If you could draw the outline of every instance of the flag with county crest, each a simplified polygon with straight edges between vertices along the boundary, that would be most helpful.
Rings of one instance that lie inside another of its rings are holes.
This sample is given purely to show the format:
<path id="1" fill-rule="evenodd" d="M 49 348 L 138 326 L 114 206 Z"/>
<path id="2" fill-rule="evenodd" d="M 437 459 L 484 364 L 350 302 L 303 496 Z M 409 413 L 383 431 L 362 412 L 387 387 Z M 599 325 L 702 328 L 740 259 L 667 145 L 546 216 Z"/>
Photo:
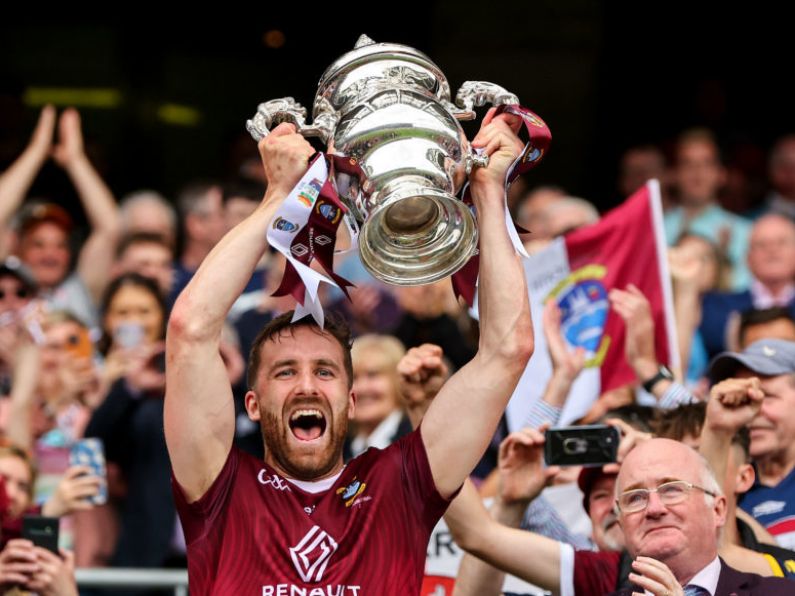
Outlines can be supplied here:
<path id="1" fill-rule="evenodd" d="M 575 382 L 557 425 L 567 425 L 583 416 L 602 392 L 637 382 L 635 376 L 624 356 L 624 323 L 620 316 L 611 310 L 607 295 L 612 288 L 624 289 L 631 283 L 637 286 L 649 300 L 655 325 L 655 346 L 658 361 L 674 368 L 679 364 L 658 181 L 652 180 L 595 224 L 573 231 L 524 261 L 535 332 L 535 351 L 515 391 L 507 410 L 509 429 L 515 430 L 524 426 L 533 403 L 541 397 L 551 373 L 551 364 L 542 330 L 541 315 L 546 300 L 554 298 L 561 309 L 563 335 L 570 348 L 583 347 L 586 353 L 586 367 Z"/>

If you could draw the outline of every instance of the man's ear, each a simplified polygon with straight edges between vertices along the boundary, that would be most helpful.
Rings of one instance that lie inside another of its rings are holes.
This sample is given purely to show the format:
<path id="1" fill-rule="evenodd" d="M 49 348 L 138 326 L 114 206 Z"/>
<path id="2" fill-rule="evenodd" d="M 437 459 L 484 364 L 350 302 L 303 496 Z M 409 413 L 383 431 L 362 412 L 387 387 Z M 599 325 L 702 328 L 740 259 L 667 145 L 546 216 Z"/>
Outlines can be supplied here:
<path id="1" fill-rule="evenodd" d="M 726 522 L 727 510 L 727 500 L 725 496 L 719 495 L 714 498 L 713 512 L 715 513 L 717 527 L 719 528 L 724 526 Z"/>
<path id="2" fill-rule="evenodd" d="M 257 396 L 255 392 L 251 390 L 248 390 L 244 397 L 244 400 L 246 411 L 250 420 L 255 421 L 259 421 L 261 418 Z"/>
<path id="3" fill-rule="evenodd" d="M 744 494 L 753 486 L 755 479 L 755 472 L 754 467 L 750 464 L 743 464 L 738 467 L 735 479 L 735 485 L 734 490 L 735 494 Z"/>
<path id="4" fill-rule="evenodd" d="M 355 409 L 356 397 L 354 391 L 351 389 L 349 392 L 349 398 L 348 419 L 353 420 L 355 416 Z"/>

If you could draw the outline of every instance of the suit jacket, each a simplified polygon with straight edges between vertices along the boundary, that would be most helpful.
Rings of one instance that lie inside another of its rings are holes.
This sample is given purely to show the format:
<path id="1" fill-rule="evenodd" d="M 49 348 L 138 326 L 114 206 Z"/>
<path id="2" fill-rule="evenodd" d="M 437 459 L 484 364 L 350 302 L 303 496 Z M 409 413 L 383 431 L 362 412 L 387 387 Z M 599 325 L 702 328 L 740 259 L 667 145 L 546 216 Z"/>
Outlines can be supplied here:
<path id="1" fill-rule="evenodd" d="M 715 596 L 790 596 L 795 593 L 795 581 L 777 577 L 764 577 L 756 574 L 741 572 L 727 565 L 721 558 L 721 571 L 716 589 Z M 632 585 L 613 592 L 611 596 L 631 596 L 634 590 L 643 594 L 643 589 Z"/>

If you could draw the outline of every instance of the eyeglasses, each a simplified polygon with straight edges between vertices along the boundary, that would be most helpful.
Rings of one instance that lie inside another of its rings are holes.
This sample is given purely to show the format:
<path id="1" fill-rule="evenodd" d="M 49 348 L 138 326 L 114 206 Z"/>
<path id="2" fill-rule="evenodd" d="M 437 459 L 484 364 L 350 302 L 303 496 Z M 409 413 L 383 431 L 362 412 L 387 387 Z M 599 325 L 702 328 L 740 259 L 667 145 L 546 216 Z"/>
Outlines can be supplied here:
<path id="1" fill-rule="evenodd" d="M 688 496 L 693 489 L 697 489 L 715 498 L 717 494 L 702 487 L 683 480 L 666 482 L 653 489 L 637 489 L 626 491 L 620 495 L 616 501 L 616 505 L 619 511 L 623 513 L 632 513 L 644 510 L 648 505 L 651 493 L 656 493 L 664 505 L 674 505 L 683 502 Z"/>
<path id="2" fill-rule="evenodd" d="M 11 292 L 8 292 L 4 289 L 0 289 L 0 300 L 4 300 L 7 295 L 15 295 L 19 299 L 24 299 L 28 297 L 29 293 L 27 289 L 23 287 Z"/>

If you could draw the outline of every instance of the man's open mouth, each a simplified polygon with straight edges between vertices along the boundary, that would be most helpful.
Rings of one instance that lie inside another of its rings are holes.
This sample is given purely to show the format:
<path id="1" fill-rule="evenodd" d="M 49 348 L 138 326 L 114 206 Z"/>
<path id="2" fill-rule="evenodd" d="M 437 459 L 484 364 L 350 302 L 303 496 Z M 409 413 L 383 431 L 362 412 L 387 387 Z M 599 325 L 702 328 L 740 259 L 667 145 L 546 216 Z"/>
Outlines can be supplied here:
<path id="1" fill-rule="evenodd" d="M 326 419 L 320 410 L 310 408 L 295 411 L 291 416 L 289 422 L 290 429 L 296 438 L 303 441 L 311 441 L 322 436 L 326 428 Z"/>

